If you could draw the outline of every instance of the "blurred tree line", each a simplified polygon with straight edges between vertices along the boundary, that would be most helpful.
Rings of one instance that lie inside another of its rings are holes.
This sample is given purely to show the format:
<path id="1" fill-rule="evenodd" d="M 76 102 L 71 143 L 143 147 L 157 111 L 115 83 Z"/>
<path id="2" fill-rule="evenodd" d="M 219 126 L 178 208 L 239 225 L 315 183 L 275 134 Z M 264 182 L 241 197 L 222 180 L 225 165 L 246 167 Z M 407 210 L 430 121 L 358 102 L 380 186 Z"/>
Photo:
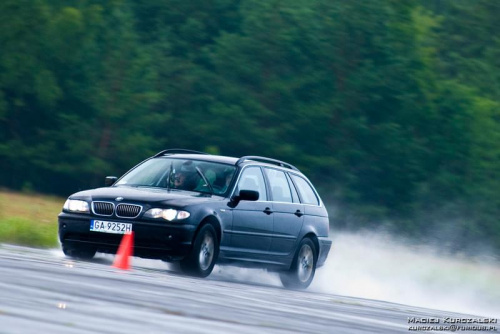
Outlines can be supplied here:
<path id="1" fill-rule="evenodd" d="M 431 238 L 462 250 L 473 240 L 500 249 L 500 42 L 499 31 L 500 3 L 487 0 L 383 0 L 361 1 L 325 0 L 193 0 L 4 0 L 0 2 L 0 186 L 66 195 L 80 189 L 102 185 L 104 175 L 119 175 L 138 162 L 162 149 L 176 147 L 188 148 L 233 156 L 257 154 L 292 162 L 313 180 L 325 202 L 331 204 L 332 223 L 338 227 L 353 228 L 380 226 L 409 235 Z"/>

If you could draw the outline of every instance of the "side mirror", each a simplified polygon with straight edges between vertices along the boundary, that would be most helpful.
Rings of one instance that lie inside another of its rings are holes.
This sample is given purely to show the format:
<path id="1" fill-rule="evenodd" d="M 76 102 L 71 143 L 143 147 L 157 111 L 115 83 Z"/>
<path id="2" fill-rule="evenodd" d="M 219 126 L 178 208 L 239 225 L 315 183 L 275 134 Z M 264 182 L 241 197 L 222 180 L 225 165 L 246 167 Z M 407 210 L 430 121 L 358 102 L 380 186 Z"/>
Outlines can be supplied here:
<path id="1" fill-rule="evenodd" d="M 257 201 L 259 198 L 259 192 L 251 190 L 240 190 L 238 195 L 233 196 L 228 204 L 229 207 L 234 208 L 236 207 L 241 200 L 250 201 Z"/>
<path id="2" fill-rule="evenodd" d="M 117 177 L 115 176 L 107 176 L 105 179 L 105 186 L 108 187 L 112 185 L 117 181 Z"/>
<path id="3" fill-rule="evenodd" d="M 257 201 L 259 198 L 259 193 L 258 191 L 248 190 L 240 190 L 238 198 L 240 200 L 253 201 Z"/>

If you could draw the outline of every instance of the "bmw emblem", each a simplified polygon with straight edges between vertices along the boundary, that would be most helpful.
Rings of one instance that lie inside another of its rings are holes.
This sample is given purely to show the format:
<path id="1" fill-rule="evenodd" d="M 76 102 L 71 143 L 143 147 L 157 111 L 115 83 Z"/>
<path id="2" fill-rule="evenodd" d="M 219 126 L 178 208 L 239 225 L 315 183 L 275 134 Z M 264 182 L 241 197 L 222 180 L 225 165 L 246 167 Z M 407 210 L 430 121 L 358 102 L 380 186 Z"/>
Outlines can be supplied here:
<path id="1" fill-rule="evenodd" d="M 122 197 L 118 197 L 114 200 L 118 201 L 122 201 L 124 198 Z"/>

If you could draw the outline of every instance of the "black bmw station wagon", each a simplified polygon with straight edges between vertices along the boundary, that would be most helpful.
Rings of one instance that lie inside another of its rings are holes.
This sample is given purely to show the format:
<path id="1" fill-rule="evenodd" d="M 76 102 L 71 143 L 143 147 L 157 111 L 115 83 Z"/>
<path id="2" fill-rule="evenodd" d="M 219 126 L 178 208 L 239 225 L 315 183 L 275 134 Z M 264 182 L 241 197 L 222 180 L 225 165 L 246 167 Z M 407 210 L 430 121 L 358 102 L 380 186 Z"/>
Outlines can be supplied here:
<path id="1" fill-rule="evenodd" d="M 163 151 L 137 165 L 120 178 L 106 176 L 106 187 L 78 192 L 69 197 L 59 215 L 59 238 L 65 256 L 90 259 L 98 252 L 116 253 L 123 234 L 134 230 L 134 256 L 171 261 L 179 261 L 181 270 L 187 274 L 202 277 L 208 276 L 216 263 L 263 268 L 279 272 L 283 286 L 291 288 L 307 288 L 313 279 L 316 268 L 324 265 L 330 249 L 328 214 L 318 194 L 310 182 L 296 167 L 278 160 L 255 156 L 237 158 L 213 155 L 188 150 L 173 149 Z"/>

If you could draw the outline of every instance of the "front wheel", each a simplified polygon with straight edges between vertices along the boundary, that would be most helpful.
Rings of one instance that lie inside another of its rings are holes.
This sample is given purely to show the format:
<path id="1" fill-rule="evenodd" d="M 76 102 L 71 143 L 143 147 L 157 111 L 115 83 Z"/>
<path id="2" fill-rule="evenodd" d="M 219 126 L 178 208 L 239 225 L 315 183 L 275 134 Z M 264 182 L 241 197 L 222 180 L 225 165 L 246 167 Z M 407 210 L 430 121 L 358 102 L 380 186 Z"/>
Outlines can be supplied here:
<path id="1" fill-rule="evenodd" d="M 191 251 L 187 257 L 180 262 L 180 266 L 182 271 L 187 274 L 198 277 L 207 277 L 212 271 L 219 253 L 219 245 L 215 230 L 212 225 L 206 224 L 199 231 L 194 241 Z"/>
<path id="2" fill-rule="evenodd" d="M 316 247 L 310 238 L 306 238 L 301 241 L 298 247 L 291 267 L 288 271 L 280 273 L 280 278 L 284 287 L 294 289 L 305 289 L 310 285 L 314 277 L 316 268 L 317 256 Z"/>

